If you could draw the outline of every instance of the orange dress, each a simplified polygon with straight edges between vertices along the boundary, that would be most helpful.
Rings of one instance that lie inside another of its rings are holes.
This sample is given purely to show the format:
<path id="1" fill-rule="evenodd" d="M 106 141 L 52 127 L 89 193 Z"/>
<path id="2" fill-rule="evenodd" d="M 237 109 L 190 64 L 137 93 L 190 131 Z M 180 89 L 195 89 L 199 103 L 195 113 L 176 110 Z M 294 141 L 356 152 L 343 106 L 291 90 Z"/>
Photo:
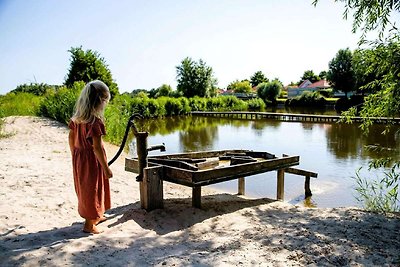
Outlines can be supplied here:
<path id="1" fill-rule="evenodd" d="M 78 211 L 81 217 L 92 220 L 102 217 L 105 211 L 111 208 L 109 180 L 107 179 L 104 171 L 96 157 L 93 148 L 93 136 L 100 136 L 106 134 L 104 123 L 99 119 L 97 117 L 94 123 L 76 123 L 71 120 L 68 126 L 73 131 L 74 137 L 74 149 L 72 157 L 74 184 L 78 200 Z M 103 148 L 104 154 L 105 154 L 104 146 Z"/>

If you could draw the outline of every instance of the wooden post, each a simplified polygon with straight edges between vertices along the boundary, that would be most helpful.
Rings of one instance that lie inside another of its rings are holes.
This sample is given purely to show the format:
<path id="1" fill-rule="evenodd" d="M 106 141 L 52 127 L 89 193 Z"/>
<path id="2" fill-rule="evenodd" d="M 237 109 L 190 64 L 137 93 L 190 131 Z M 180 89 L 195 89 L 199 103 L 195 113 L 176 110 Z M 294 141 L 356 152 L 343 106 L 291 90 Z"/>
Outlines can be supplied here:
<path id="1" fill-rule="evenodd" d="M 192 206 L 196 208 L 201 208 L 201 186 L 194 186 L 192 189 Z"/>
<path id="2" fill-rule="evenodd" d="M 163 182 L 162 178 L 163 172 L 163 166 L 157 166 L 155 167 L 149 167 L 144 169 L 144 175 L 143 180 L 141 183 L 141 199 L 143 198 L 143 201 L 141 200 L 141 207 L 149 211 L 156 209 L 163 208 Z"/>
<path id="3" fill-rule="evenodd" d="M 305 198 L 312 196 L 312 193 L 310 189 L 310 176 L 306 176 L 305 179 Z"/>
<path id="4" fill-rule="evenodd" d="M 283 169 L 279 169 L 277 172 L 277 199 L 280 200 L 284 200 L 284 176 L 285 170 Z"/>
<path id="5" fill-rule="evenodd" d="M 146 132 L 139 132 L 135 134 L 136 138 L 136 144 L 137 148 L 139 175 L 137 179 L 140 183 L 139 182 L 140 192 L 140 197 L 141 207 L 144 208 L 145 199 L 146 189 L 144 186 L 143 182 L 144 172 L 144 168 L 146 168 L 148 164 L 147 157 L 148 152 L 147 151 L 147 141 L 148 133 Z"/>
<path id="6" fill-rule="evenodd" d="M 239 178 L 238 181 L 238 195 L 245 195 L 245 178 L 243 177 L 241 178 Z"/>

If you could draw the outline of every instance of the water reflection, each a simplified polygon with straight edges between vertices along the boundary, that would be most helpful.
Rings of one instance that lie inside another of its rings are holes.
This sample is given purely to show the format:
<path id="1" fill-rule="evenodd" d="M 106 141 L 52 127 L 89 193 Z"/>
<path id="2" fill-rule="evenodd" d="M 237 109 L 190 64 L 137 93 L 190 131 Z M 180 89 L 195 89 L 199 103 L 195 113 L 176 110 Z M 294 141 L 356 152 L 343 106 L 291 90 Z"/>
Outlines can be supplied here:
<path id="1" fill-rule="evenodd" d="M 312 198 L 303 201 L 304 179 L 298 176 L 287 175 L 285 179 L 285 199 L 293 203 L 311 207 L 317 206 L 322 207 L 352 206 L 357 205 L 353 193 L 355 171 L 361 166 L 366 166 L 369 160 L 384 157 L 391 157 L 400 160 L 400 127 L 395 125 L 389 135 L 382 135 L 385 125 L 373 125 L 368 135 L 364 135 L 358 124 L 352 124 L 297 122 L 284 122 L 273 120 L 252 120 L 188 116 L 157 119 L 143 120 L 137 122 L 137 126 L 140 131 L 146 131 L 150 133 L 149 144 L 157 144 L 165 141 L 168 153 L 228 149 L 250 149 L 269 152 L 277 155 L 286 154 L 300 156 L 300 168 L 313 171 L 318 173 L 318 178 L 312 180 L 311 187 L 313 194 Z M 264 174 L 256 175 L 246 180 L 246 194 L 255 197 L 275 197 L 276 191 L 275 183 L 276 179 L 276 172 L 269 172 Z M 237 187 L 236 180 L 213 186 L 228 192 L 235 192 Z M 385 149 L 368 150 L 364 147 L 368 145 Z"/>
<path id="2" fill-rule="evenodd" d="M 283 106 L 279 107 L 280 106 L 276 107 L 270 107 L 266 109 L 266 112 L 283 113 L 307 114 L 320 115 L 339 115 L 341 114 L 337 112 L 332 108 L 326 107 L 320 108 L 300 107 L 287 107 Z"/>
<path id="3" fill-rule="evenodd" d="M 383 134 L 385 127 L 384 125 L 374 125 L 370 128 L 369 132 L 366 136 L 358 125 L 360 124 L 327 124 L 326 126 L 327 148 L 338 158 L 349 158 L 353 159 L 357 158 L 368 159 L 374 159 L 382 157 L 390 157 L 399 158 L 399 144 L 398 140 L 399 128 L 395 127 L 387 134 Z M 381 149 L 367 149 L 366 146 L 375 147 Z"/>
<path id="4" fill-rule="evenodd" d="M 245 128 L 255 136 L 261 137 L 268 131 L 274 130 L 279 135 L 291 135 L 283 125 L 292 124 L 290 128 L 294 131 L 296 127 L 294 127 L 295 123 L 285 122 L 274 120 L 250 120 L 240 119 L 218 118 L 194 116 L 186 116 L 184 117 L 170 117 L 158 119 L 138 120 L 137 125 L 139 130 L 148 132 L 152 135 L 169 135 L 174 133 L 178 133 L 180 151 L 194 151 L 209 150 L 215 148 L 221 140 L 219 138 L 231 134 L 239 129 Z M 388 134 L 384 135 L 382 133 L 385 129 L 385 125 L 377 124 L 371 127 L 368 135 L 365 135 L 358 124 L 318 123 L 303 122 L 299 124 L 304 132 L 322 131 L 325 133 L 327 150 L 338 159 L 373 159 L 381 157 L 390 157 L 399 158 L 400 134 L 400 130 L 399 126 L 394 126 Z M 366 146 L 378 148 L 380 149 L 367 149 Z M 222 126 L 227 126 L 221 133 Z M 306 149 L 308 144 L 304 143 L 304 149 Z"/>

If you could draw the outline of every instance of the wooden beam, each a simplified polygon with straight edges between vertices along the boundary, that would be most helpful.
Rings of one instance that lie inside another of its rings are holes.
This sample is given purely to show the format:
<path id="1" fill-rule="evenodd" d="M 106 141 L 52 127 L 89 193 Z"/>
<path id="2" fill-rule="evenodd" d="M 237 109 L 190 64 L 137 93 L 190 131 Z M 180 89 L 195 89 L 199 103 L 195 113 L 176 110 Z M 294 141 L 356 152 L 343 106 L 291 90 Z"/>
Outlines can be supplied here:
<path id="1" fill-rule="evenodd" d="M 201 186 L 194 186 L 196 187 L 192 187 L 192 206 L 196 208 L 201 208 Z"/>
<path id="2" fill-rule="evenodd" d="M 284 169 L 279 169 L 277 172 L 277 199 L 280 200 L 284 200 L 284 173 L 285 173 Z"/>
<path id="3" fill-rule="evenodd" d="M 195 166 L 199 168 L 199 169 L 203 169 L 208 168 L 215 167 L 219 165 L 219 158 L 217 157 L 215 158 L 211 158 L 206 160 L 206 161 L 195 163 Z"/>
<path id="4" fill-rule="evenodd" d="M 243 177 L 241 178 L 239 178 L 238 181 L 238 195 L 245 195 L 245 178 Z"/>
<path id="5" fill-rule="evenodd" d="M 310 177 L 308 176 L 306 176 L 305 181 L 305 198 L 312 196 L 312 193 L 310 187 Z"/>
<path id="6" fill-rule="evenodd" d="M 296 168 L 286 168 L 285 171 L 287 173 L 295 174 L 297 175 L 306 176 L 310 177 L 317 178 L 318 174 L 318 173 L 313 172 Z"/>
<path id="7" fill-rule="evenodd" d="M 141 188 L 141 207 L 149 211 L 157 209 L 163 208 L 163 182 L 162 178 L 163 174 L 163 166 L 158 166 L 156 167 L 151 167 L 145 168 L 143 172 L 144 174 L 143 180 L 144 181 L 140 182 Z"/>

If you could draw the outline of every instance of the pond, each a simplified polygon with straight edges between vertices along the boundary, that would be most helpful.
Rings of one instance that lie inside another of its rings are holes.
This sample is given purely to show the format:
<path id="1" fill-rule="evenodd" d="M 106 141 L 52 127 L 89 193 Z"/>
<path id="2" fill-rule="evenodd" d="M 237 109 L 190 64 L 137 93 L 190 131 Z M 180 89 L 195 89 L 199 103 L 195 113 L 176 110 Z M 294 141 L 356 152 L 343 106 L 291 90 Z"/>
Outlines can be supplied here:
<path id="1" fill-rule="evenodd" d="M 318 173 L 318 179 L 311 179 L 311 188 L 313 195 L 310 199 L 304 201 L 304 177 L 285 173 L 285 201 L 294 204 L 321 207 L 337 207 L 360 206 L 355 197 L 355 171 L 361 167 L 362 176 L 372 178 L 374 174 L 367 171 L 369 160 L 390 156 L 399 161 L 400 135 L 400 127 L 395 125 L 387 135 L 381 134 L 385 129 L 385 125 L 377 124 L 372 126 L 368 135 L 364 135 L 358 124 L 319 123 L 301 122 L 284 122 L 272 120 L 249 120 L 203 117 L 197 116 L 187 116 L 137 121 L 138 130 L 149 132 L 148 145 L 165 143 L 168 154 L 182 152 L 233 149 L 244 149 L 270 152 L 279 157 L 283 154 L 300 156 L 300 165 L 296 167 Z M 252 197 L 261 197 L 276 198 L 276 171 L 251 176 L 246 178 L 246 195 Z M 234 180 L 210 186 L 226 192 L 237 193 L 237 180 Z M 151 151 L 148 155 L 158 155 L 162 152 Z M 367 145 L 376 149 L 366 149 Z M 134 154 L 135 149 L 131 149 L 130 154 Z M 129 147 L 134 148 L 134 141 Z"/>

